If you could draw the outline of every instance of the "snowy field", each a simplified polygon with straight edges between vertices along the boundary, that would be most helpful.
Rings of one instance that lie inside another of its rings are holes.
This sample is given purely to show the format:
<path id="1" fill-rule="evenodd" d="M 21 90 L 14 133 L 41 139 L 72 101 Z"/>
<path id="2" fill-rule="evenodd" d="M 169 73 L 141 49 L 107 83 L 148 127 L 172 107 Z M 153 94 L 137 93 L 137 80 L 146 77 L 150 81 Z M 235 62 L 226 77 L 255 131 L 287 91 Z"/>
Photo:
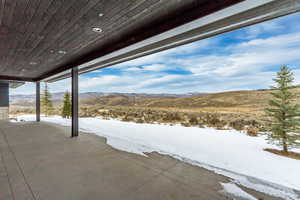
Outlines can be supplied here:
<path id="1" fill-rule="evenodd" d="M 106 120 L 99 118 L 80 118 L 80 130 L 89 133 L 93 133 L 107 138 L 107 143 L 117 149 L 142 155 L 146 152 L 151 152 L 155 151 L 160 153 L 169 155 L 176 158 L 208 169 L 231 178 L 233 183 L 286 199 L 299 199 L 292 189 L 300 190 L 300 161 L 295 159 L 287 158 L 263 151 L 264 148 L 276 148 L 267 143 L 264 137 L 251 137 L 234 130 L 218 130 L 211 128 L 183 127 L 179 125 L 172 126 L 168 125 L 150 124 L 139 124 L 131 122 L 124 122 L 116 120 Z M 71 125 L 69 120 L 56 116 L 54 117 L 42 117 L 42 120 L 67 126 Z M 18 121 L 22 120 L 29 121 L 35 120 L 35 115 L 24 115 L 18 117 Z M 226 186 L 233 189 L 231 184 Z"/>

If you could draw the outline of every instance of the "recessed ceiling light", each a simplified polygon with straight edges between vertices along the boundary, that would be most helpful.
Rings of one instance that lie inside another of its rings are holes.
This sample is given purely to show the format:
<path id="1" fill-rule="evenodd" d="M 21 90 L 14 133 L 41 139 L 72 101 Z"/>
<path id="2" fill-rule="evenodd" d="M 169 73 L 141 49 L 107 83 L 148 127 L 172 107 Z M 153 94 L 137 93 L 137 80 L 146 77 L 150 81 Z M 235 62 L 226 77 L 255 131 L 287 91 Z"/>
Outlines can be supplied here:
<path id="1" fill-rule="evenodd" d="M 59 50 L 58 53 L 61 54 L 66 54 L 68 52 L 61 50 Z"/>
<path id="2" fill-rule="evenodd" d="M 101 17 L 105 15 L 103 13 L 99 13 L 98 16 Z"/>
<path id="3" fill-rule="evenodd" d="M 92 29 L 94 32 L 101 33 L 102 31 L 102 29 L 97 27 L 95 27 Z"/>

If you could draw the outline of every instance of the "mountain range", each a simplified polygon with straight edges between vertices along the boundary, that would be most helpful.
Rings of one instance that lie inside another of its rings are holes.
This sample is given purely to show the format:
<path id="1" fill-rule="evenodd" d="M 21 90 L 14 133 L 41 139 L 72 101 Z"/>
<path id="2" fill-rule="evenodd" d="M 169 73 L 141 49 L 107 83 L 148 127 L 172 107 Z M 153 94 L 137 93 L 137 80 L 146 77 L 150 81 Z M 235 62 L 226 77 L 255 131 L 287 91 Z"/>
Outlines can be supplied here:
<path id="1" fill-rule="evenodd" d="M 80 93 L 79 96 L 80 100 L 83 101 L 90 99 L 92 99 L 102 97 L 113 97 L 119 96 L 128 97 L 149 98 L 183 98 L 187 97 L 198 96 L 206 93 L 199 93 L 195 92 L 193 93 L 179 94 L 159 93 L 161 94 L 141 93 L 113 93 L 93 92 L 86 92 L 84 93 Z M 13 105 L 23 105 L 21 106 L 33 105 L 36 97 L 35 94 L 29 94 L 27 95 L 19 94 L 17 95 L 10 95 L 10 104 Z M 51 98 L 54 103 L 54 104 L 58 102 L 63 100 L 64 94 L 64 92 L 59 92 L 57 93 L 51 93 Z"/>
<path id="2" fill-rule="evenodd" d="M 268 89 L 261 90 L 255 90 L 235 91 L 215 93 L 198 93 L 176 94 L 163 94 L 129 93 L 104 93 L 96 92 L 80 93 L 80 104 L 88 106 L 100 105 L 101 106 L 121 106 L 132 107 L 134 106 L 148 108 L 156 108 L 177 110 L 180 109 L 189 110 L 194 112 L 200 110 L 204 111 L 231 112 L 263 113 L 264 109 L 268 106 L 268 102 L 272 96 L 271 94 L 272 90 Z M 12 106 L 35 106 L 35 95 L 12 95 L 10 99 Z M 64 93 L 52 93 L 52 99 L 54 106 L 62 105 L 62 102 Z M 292 89 L 295 93 L 300 93 L 300 87 Z M 298 103 L 300 100 L 300 96 L 296 101 Z"/>

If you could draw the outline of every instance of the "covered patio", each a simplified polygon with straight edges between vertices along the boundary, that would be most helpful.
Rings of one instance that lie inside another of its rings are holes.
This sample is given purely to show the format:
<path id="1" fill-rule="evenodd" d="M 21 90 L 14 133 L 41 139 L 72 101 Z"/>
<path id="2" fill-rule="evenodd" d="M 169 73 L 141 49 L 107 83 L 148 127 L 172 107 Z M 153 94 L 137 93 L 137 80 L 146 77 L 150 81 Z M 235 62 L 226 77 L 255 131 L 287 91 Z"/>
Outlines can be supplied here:
<path id="1" fill-rule="evenodd" d="M 106 144 L 105 138 L 83 132 L 77 139 L 70 139 L 66 131 L 66 127 L 44 122 L 37 123 L 33 122 L 21 122 L 15 123 L 0 121 L 0 186 L 0 199 L 20 199 L 33 200 L 37 199 L 50 200 L 70 199 L 74 200 L 87 199 L 159 199 L 165 200 L 172 199 L 231 199 L 230 195 L 223 193 L 220 183 L 229 183 L 230 179 L 205 169 L 182 162 L 173 158 L 155 153 L 150 154 L 146 157 L 117 150 Z M 278 199 L 255 191 L 244 188 L 248 193 L 260 199 Z"/>
<path id="2" fill-rule="evenodd" d="M 96 135 L 80 133 L 78 119 L 78 78 L 80 74 L 92 71 L 199 40 L 285 15 L 298 12 L 300 8 L 300 0 L 187 0 L 183 1 L 157 0 L 126 1 L 78 0 L 66 1 L 12 0 L 1 2 L 0 8 L 0 82 L 16 81 L 21 82 L 34 82 L 36 86 L 36 122 L 23 122 L 15 123 L 4 120 L 0 121 L 0 199 L 26 200 L 45 199 L 53 200 L 102 199 L 232 199 L 226 194 L 222 193 L 221 183 L 228 183 L 231 179 L 158 153 L 152 153 L 145 157 L 116 150 L 106 144 L 105 139 Z M 71 77 L 72 82 L 72 126 L 69 128 L 40 121 L 40 83 L 57 81 Z M 243 187 L 243 189 L 258 199 L 277 199 L 272 197 Z M 5 94 L 0 94 L 8 96 L 8 84 L 4 87 Z"/>

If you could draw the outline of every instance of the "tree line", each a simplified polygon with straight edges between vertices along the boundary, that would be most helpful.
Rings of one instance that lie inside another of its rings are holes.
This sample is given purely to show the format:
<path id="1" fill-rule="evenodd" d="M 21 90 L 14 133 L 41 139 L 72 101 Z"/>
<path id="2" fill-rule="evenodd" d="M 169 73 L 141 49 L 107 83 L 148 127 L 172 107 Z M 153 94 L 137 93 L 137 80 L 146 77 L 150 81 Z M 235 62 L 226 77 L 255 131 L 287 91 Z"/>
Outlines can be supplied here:
<path id="1" fill-rule="evenodd" d="M 45 86 L 43 92 L 41 96 L 41 109 L 42 113 L 46 116 L 53 114 L 54 109 L 52 101 L 52 96 L 49 90 L 47 83 L 45 83 Z M 72 111 L 71 96 L 68 90 L 64 94 L 63 105 L 61 113 L 61 116 L 64 118 L 70 118 L 72 114 Z"/>

